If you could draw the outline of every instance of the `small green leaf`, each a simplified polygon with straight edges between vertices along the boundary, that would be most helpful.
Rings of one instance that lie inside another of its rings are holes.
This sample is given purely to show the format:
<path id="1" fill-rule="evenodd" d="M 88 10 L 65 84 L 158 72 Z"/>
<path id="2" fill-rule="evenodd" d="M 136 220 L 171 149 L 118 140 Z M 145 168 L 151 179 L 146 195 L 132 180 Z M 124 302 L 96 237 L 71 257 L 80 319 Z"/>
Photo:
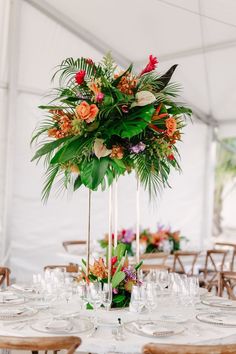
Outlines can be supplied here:
<path id="1" fill-rule="evenodd" d="M 111 300 L 115 303 L 120 303 L 125 300 L 125 295 L 115 295 L 114 297 L 113 295 L 113 300 Z"/>

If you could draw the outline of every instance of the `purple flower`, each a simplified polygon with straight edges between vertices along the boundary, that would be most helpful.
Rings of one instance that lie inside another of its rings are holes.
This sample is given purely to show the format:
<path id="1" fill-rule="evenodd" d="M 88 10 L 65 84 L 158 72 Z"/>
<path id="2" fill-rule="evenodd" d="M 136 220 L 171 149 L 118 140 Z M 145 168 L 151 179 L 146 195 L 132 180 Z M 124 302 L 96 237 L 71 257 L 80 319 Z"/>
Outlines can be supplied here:
<path id="1" fill-rule="evenodd" d="M 132 229 L 127 229 L 123 237 L 123 238 L 122 242 L 126 243 L 130 243 L 132 242 L 134 238 L 134 234 Z"/>
<path id="2" fill-rule="evenodd" d="M 125 281 L 133 280 L 136 281 L 136 273 L 134 269 L 130 267 L 126 268 L 123 269 L 123 270 L 126 275 L 126 277 Z"/>
<path id="3" fill-rule="evenodd" d="M 139 142 L 139 143 L 135 145 L 130 148 L 130 151 L 136 154 L 137 154 L 145 150 L 146 146 L 143 142 Z"/>

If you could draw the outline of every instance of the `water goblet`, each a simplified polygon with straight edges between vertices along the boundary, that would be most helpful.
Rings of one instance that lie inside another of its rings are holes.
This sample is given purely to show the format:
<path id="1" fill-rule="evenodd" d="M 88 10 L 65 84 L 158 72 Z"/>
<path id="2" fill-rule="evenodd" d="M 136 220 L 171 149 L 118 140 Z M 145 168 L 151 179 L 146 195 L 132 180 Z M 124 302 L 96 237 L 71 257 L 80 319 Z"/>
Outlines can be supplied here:
<path id="1" fill-rule="evenodd" d="M 103 284 L 102 295 L 102 304 L 106 309 L 108 311 L 111 305 L 112 301 L 112 285 L 110 284 L 105 283 Z"/>

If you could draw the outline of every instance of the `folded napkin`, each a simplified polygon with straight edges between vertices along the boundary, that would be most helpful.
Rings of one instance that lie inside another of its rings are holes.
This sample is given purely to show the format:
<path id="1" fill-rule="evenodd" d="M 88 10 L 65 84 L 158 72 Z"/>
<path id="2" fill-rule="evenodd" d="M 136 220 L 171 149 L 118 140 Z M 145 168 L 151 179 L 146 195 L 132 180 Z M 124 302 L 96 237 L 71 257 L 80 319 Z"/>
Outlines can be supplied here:
<path id="1" fill-rule="evenodd" d="M 32 292 L 36 291 L 34 289 L 30 287 L 26 287 L 18 284 L 15 284 L 11 285 L 11 287 L 17 290 L 23 291 L 26 292 Z"/>
<path id="2" fill-rule="evenodd" d="M 137 329 L 145 334 L 153 336 L 165 336 L 171 335 L 175 333 L 173 330 L 171 330 L 164 326 L 158 326 L 155 324 L 142 324 L 144 325 L 134 323 L 134 325 Z"/>
<path id="3" fill-rule="evenodd" d="M 23 313 L 28 311 L 28 309 L 26 308 L 13 308 L 9 309 L 0 309 L 0 317 L 11 316 L 17 316 L 23 314 Z"/>
<path id="4" fill-rule="evenodd" d="M 53 320 L 49 322 L 48 322 L 45 327 L 47 330 L 58 331 L 70 331 L 72 328 L 71 323 L 69 321 L 65 320 Z"/>

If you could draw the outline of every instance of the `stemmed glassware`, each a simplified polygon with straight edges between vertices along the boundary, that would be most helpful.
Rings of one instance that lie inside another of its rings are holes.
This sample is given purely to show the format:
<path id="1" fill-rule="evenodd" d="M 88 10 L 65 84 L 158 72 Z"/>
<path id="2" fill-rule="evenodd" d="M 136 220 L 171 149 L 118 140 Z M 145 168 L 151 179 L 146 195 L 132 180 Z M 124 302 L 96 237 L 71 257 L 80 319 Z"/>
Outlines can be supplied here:
<path id="1" fill-rule="evenodd" d="M 111 305 L 112 301 L 112 284 L 105 283 L 103 284 L 102 293 L 102 304 L 106 309 L 108 311 Z"/>
<path id="2" fill-rule="evenodd" d="M 168 271 L 166 270 L 159 270 L 158 273 L 157 278 L 158 276 L 158 284 L 160 287 L 162 291 L 169 285 L 169 280 L 170 280 Z"/>
<path id="3" fill-rule="evenodd" d="M 97 322 L 97 311 L 100 306 L 101 306 L 102 302 L 102 290 L 101 283 L 99 282 L 95 282 L 87 284 L 87 298 L 88 302 L 92 305 L 95 311 L 95 325 Z"/>
<path id="4" fill-rule="evenodd" d="M 145 305 L 145 301 L 146 297 L 145 290 L 144 286 L 140 285 L 141 286 L 135 285 L 133 285 L 131 294 L 130 307 L 131 311 L 133 310 L 136 312 L 141 313 Z"/>

